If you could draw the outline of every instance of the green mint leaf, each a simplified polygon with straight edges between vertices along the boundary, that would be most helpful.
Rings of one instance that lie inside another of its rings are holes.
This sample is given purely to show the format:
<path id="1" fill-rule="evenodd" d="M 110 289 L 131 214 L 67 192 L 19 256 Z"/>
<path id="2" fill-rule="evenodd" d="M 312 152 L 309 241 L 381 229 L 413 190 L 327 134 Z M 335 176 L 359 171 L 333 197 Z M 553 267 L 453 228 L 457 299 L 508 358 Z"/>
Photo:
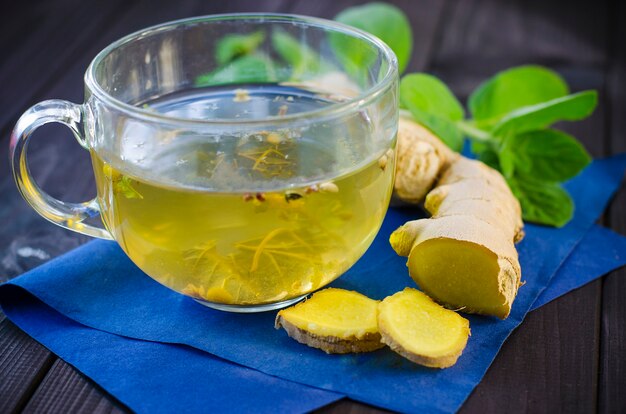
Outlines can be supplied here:
<path id="1" fill-rule="evenodd" d="M 503 159 L 512 159 L 516 170 L 527 176 L 535 177 L 543 181 L 554 182 L 563 182 L 577 175 L 591 162 L 591 157 L 585 149 L 583 145 L 572 136 L 566 133 L 556 130 L 548 129 L 528 132 L 510 137 L 503 146 L 500 155 L 501 165 Z"/>
<path id="2" fill-rule="evenodd" d="M 143 199 L 143 197 L 138 191 L 134 189 L 130 177 L 123 175 L 120 180 L 113 183 L 113 191 L 116 193 L 121 194 L 125 197 L 131 199 Z"/>
<path id="3" fill-rule="evenodd" d="M 409 108 L 413 107 L 430 114 L 452 121 L 459 121 L 463 119 L 464 115 L 464 110 L 462 106 L 447 86 L 440 80 L 434 76 L 422 73 L 416 73 L 404 76 L 400 83 L 400 100 L 405 107 Z"/>
<path id="4" fill-rule="evenodd" d="M 449 147 L 455 151 L 460 152 L 463 146 L 463 134 L 457 127 L 455 123 L 447 119 L 424 111 L 410 102 L 406 102 L 406 105 L 415 121 L 427 128 L 440 139 Z"/>
<path id="5" fill-rule="evenodd" d="M 471 153 L 475 154 L 480 161 L 493 168 L 497 170 L 501 169 L 499 162 L 499 154 L 497 150 L 488 142 L 470 140 L 470 147 Z"/>
<path id="6" fill-rule="evenodd" d="M 276 73 L 273 62 L 267 57 L 261 54 L 253 54 L 240 57 L 217 69 L 209 73 L 198 76 L 195 80 L 195 87 L 201 87 L 234 83 L 262 83 L 276 81 Z"/>
<path id="7" fill-rule="evenodd" d="M 426 74 L 418 73 L 404 76 L 400 84 L 400 101 L 403 107 L 409 109 L 415 120 L 429 129 L 451 148 L 456 151 L 461 151 L 463 143 L 463 135 L 455 123 L 463 119 L 464 113 L 463 108 L 456 98 L 444 83 L 437 78 Z"/>
<path id="8" fill-rule="evenodd" d="M 559 184 L 544 182 L 524 176 L 516 176 L 513 178 L 506 179 L 513 192 L 520 202 L 522 208 L 524 220 L 536 223 L 558 227 L 562 227 L 572 218 L 574 211 L 574 205 L 570 196 Z"/>
<path id="9" fill-rule="evenodd" d="M 511 139 L 506 139 L 500 148 L 499 152 L 496 153 L 496 157 L 498 157 L 498 170 L 506 177 L 512 177 L 514 174 L 516 165 L 516 161 L 520 155 L 515 151 L 515 143 L 513 143 Z"/>
<path id="10" fill-rule="evenodd" d="M 546 101 L 562 97 L 569 93 L 568 87 L 564 80 L 555 72 L 541 66 L 528 65 L 513 68 L 500 72 L 480 85 L 470 96 L 468 102 L 469 109 L 475 121 L 481 126 L 492 126 L 508 113 L 521 107 L 538 104 Z"/>
<path id="11" fill-rule="evenodd" d="M 478 159 L 487 165 L 499 171 L 500 164 L 499 163 L 498 153 L 494 150 L 489 148 L 481 151 L 478 155 Z"/>
<path id="12" fill-rule="evenodd" d="M 218 64 L 223 65 L 231 61 L 236 58 L 253 53 L 261 45 L 265 39 L 265 31 L 257 31 L 250 34 L 231 34 L 223 36 L 216 44 L 215 57 Z"/>
<path id="13" fill-rule="evenodd" d="M 413 36 L 409 21 L 403 11 L 392 5 L 380 2 L 375 2 L 359 6 L 349 7 L 334 17 L 336 21 L 358 28 L 378 37 L 392 49 L 398 58 L 399 73 L 405 69 L 410 59 L 412 48 Z M 357 46 L 361 43 L 355 41 L 344 36 L 332 36 L 331 42 L 338 57 L 346 67 L 368 67 L 375 55 L 369 50 L 364 50 L 362 46 Z"/>
<path id="14" fill-rule="evenodd" d="M 597 104 L 597 91 L 586 91 L 555 99 L 539 104 L 523 107 L 513 111 L 505 116 L 495 126 L 492 131 L 494 135 L 499 136 L 545 128 L 558 121 L 574 121 L 584 119 L 592 113 Z"/>
<path id="15" fill-rule="evenodd" d="M 283 60 L 291 66 L 291 79 L 302 79 L 302 75 L 308 72 L 316 74 L 333 70 L 332 65 L 324 61 L 319 54 L 287 33 L 283 30 L 277 30 L 272 33 L 272 44 L 274 49 Z"/>

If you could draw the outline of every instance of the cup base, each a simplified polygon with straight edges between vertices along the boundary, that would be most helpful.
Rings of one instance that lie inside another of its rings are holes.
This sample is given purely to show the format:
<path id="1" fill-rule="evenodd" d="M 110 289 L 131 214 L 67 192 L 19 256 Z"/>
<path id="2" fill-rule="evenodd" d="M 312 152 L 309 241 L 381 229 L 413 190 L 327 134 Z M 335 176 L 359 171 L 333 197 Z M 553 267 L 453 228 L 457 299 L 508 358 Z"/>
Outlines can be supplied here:
<path id="1" fill-rule="evenodd" d="M 215 303 L 194 298 L 195 301 L 204 306 L 217 310 L 236 313 L 253 313 L 264 312 L 283 308 L 299 302 L 307 296 L 306 294 L 301 296 L 287 300 L 273 303 L 256 305 L 232 305 Z"/>

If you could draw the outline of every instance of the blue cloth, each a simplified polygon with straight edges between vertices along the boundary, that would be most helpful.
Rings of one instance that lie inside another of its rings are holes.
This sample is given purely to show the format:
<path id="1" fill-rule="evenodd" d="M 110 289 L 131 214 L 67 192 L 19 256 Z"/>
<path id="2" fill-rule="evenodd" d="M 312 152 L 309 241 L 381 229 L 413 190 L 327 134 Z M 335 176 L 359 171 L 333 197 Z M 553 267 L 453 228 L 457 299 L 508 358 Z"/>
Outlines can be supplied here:
<path id="1" fill-rule="evenodd" d="M 59 313 L 23 290 L 17 290 L 4 298 L 3 305 L 10 319 L 61 358 L 85 374 L 135 412 L 146 413 L 226 413 L 231 412 L 273 414 L 277 412 L 300 413 L 307 412 L 341 399 L 342 395 L 281 379 L 225 361 L 206 353 L 187 346 L 145 341 L 115 335 L 84 326 Z"/>
<path id="2" fill-rule="evenodd" d="M 57 355 L 89 377 L 135 412 L 158 413 L 176 412 L 185 406 L 185 412 L 284 412 L 295 413 L 313 410 L 344 397 L 339 394 L 283 380 L 227 362 L 193 348 L 127 338 L 86 327 L 60 314 L 21 288 L 10 289 L 10 294 L 5 286 L 0 289 L 4 309 L 11 320 Z M 535 303 L 533 309 L 626 263 L 626 238 L 595 225 L 582 240 Z"/>
<path id="3" fill-rule="evenodd" d="M 555 275 L 551 281 L 534 303 L 531 310 L 536 309 L 570 291 L 580 287 L 617 268 L 626 265 L 626 237 L 621 236 L 603 227 L 593 226 Z"/>
<path id="4" fill-rule="evenodd" d="M 519 245 L 520 257 L 526 283 L 520 290 L 509 319 L 502 321 L 486 317 L 470 317 L 472 336 L 463 355 L 454 367 L 444 370 L 434 370 L 416 366 L 387 350 L 361 355 L 330 356 L 292 341 L 282 332 L 271 329 L 275 314 L 235 315 L 209 310 L 159 285 L 141 273 L 112 242 L 94 241 L 0 288 L 0 299 L 10 318 L 16 318 L 9 305 L 19 286 L 66 317 L 86 326 L 127 337 L 174 344 L 185 344 L 273 376 L 346 395 L 354 399 L 398 411 L 413 412 L 424 410 L 449 412 L 457 409 L 480 380 L 505 339 L 520 322 L 566 258 L 591 227 L 620 183 L 626 163 L 626 155 L 594 163 L 567 185 L 578 207 L 574 218 L 565 228 L 559 229 L 528 225 L 526 239 Z M 406 274 L 405 260 L 394 254 L 386 241 L 392 230 L 415 215 L 413 210 L 390 210 L 380 233 L 366 255 L 345 275 L 335 282 L 335 286 L 357 290 L 372 297 L 381 298 L 413 284 Z"/>

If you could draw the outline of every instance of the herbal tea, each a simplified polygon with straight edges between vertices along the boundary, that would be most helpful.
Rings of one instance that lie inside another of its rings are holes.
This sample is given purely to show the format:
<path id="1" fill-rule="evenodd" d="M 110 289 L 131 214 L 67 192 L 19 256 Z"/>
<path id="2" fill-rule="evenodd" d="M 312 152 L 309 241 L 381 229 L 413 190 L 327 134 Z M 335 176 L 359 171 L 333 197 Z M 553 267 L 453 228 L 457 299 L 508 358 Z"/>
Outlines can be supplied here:
<path id="1" fill-rule="evenodd" d="M 358 114 L 348 123 L 295 130 L 254 131 L 230 136 L 163 135 L 160 146 L 147 147 L 142 139 L 149 130 L 124 131 L 125 159 L 133 161 L 133 168 L 120 168 L 107 160 L 106 154 L 92 152 L 103 222 L 128 255 L 141 269 L 166 286 L 201 300 L 217 304 L 244 305 L 279 302 L 304 295 L 328 283 L 346 271 L 367 249 L 382 222 L 390 198 L 395 160 L 393 150 L 385 147 L 367 159 L 365 134 L 371 134 L 372 128 L 366 115 Z M 335 101 L 300 89 L 277 86 L 251 86 L 240 90 L 209 90 L 160 99 L 145 106 L 152 110 L 174 116 L 204 119 L 242 119 L 302 112 L 324 107 Z"/>

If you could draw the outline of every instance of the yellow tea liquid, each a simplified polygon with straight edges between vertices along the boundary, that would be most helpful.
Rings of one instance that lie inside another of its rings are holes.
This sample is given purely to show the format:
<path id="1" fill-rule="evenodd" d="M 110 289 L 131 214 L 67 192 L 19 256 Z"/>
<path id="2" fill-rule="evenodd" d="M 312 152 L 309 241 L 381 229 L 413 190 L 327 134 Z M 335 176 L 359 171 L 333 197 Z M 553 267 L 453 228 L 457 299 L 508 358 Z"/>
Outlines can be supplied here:
<path id="1" fill-rule="evenodd" d="M 122 170 L 92 151 L 92 156 L 104 224 L 134 263 L 146 273 L 164 285 L 198 299 L 214 303 L 234 305 L 263 304 L 284 301 L 314 291 L 344 273 L 366 250 L 379 228 L 387 208 L 392 188 L 394 158 L 392 149 L 384 150 L 333 177 L 329 172 L 342 156 L 346 156 L 337 145 L 330 151 L 301 136 L 263 131 L 233 141 L 227 151 L 222 151 L 224 142 L 207 142 L 200 137 L 177 137 L 180 143 L 169 143 L 165 152 L 153 154 L 143 154 L 150 166 L 148 174 Z M 304 180 L 309 175 L 319 179 Z"/>

